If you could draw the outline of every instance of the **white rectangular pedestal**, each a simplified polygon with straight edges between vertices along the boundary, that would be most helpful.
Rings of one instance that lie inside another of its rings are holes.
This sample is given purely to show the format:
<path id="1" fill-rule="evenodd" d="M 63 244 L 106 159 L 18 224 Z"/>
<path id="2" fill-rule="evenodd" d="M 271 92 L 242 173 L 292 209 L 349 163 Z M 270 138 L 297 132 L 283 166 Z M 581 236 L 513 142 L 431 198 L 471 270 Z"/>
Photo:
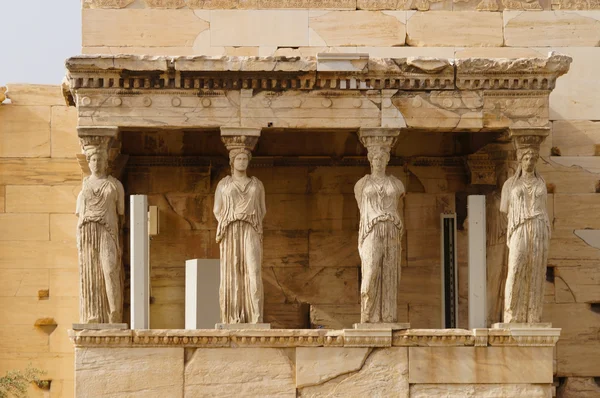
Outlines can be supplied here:
<path id="1" fill-rule="evenodd" d="M 486 225 L 485 196 L 481 195 L 468 195 L 468 209 L 468 266 L 469 280 L 468 284 L 469 292 L 468 302 L 469 314 L 469 328 L 471 329 L 487 327 L 487 319 L 486 276 Z"/>
<path id="2" fill-rule="evenodd" d="M 186 261 L 185 286 L 185 329 L 212 329 L 216 323 L 220 321 L 219 289 L 220 279 L 220 263 L 219 259 L 195 259 Z"/>
<path id="3" fill-rule="evenodd" d="M 149 264 L 149 245 L 148 222 L 148 203 L 146 195 L 130 195 L 130 247 L 131 287 L 131 329 L 149 329 L 149 307 L 150 303 Z"/>

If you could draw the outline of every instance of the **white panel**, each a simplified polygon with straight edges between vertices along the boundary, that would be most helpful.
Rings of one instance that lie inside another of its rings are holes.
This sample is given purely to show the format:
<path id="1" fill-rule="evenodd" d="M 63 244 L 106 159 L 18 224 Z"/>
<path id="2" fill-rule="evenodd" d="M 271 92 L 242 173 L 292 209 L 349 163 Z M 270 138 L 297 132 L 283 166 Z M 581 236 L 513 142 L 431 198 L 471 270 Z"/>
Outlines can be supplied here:
<path id="1" fill-rule="evenodd" d="M 186 261 L 185 304 L 185 329 L 211 329 L 215 328 L 215 324 L 220 322 L 219 288 L 220 280 L 220 259 L 195 259 Z"/>
<path id="2" fill-rule="evenodd" d="M 131 258 L 130 262 L 131 272 L 131 329 L 149 329 L 149 246 L 148 223 L 148 203 L 146 195 L 130 195 L 130 248 Z"/>
<path id="3" fill-rule="evenodd" d="M 469 246 L 468 258 L 469 280 L 468 284 L 469 288 L 469 297 L 468 301 L 469 309 L 469 328 L 486 328 L 486 255 L 486 236 L 485 203 L 485 196 L 481 195 L 469 195 L 467 204 L 468 210 L 468 240 Z"/>

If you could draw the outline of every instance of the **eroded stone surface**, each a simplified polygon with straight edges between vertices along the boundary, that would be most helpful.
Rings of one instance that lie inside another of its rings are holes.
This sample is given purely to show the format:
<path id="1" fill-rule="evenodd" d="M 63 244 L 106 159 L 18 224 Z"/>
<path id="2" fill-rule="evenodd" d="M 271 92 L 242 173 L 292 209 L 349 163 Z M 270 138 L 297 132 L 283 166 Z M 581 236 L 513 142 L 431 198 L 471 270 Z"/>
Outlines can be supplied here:
<path id="1" fill-rule="evenodd" d="M 407 348 L 390 348 L 386 349 L 375 349 L 368 357 L 361 368 L 357 371 L 342 375 L 317 385 L 297 389 L 299 397 L 337 397 L 360 396 L 392 396 L 404 398 L 409 397 L 408 372 L 408 357 Z"/>
<path id="2" fill-rule="evenodd" d="M 562 398 L 594 398 L 600 396 L 600 386 L 593 377 L 567 377 L 562 385 L 557 389 L 557 397 Z"/>
<path id="3" fill-rule="evenodd" d="M 552 366 L 553 347 L 409 347 L 410 369 L 410 383 L 426 384 L 449 383 L 464 383 L 468 384 L 489 383 L 551 383 L 553 371 Z M 499 363 L 506 363 L 506 361 L 512 364 L 507 368 L 498 366 Z M 454 365 L 450 367 L 446 365 L 450 359 Z"/>
<path id="4" fill-rule="evenodd" d="M 77 348 L 75 365 L 76 391 L 76 396 L 87 397 L 96 397 L 117 396 L 125 393 L 133 397 L 183 397 L 184 353 L 184 348 L 166 348 L 138 348 L 134 349 L 120 348 Z"/>
<path id="5" fill-rule="evenodd" d="M 218 350 L 200 349 L 186 353 L 189 357 L 185 366 L 185 396 L 228 396 L 233 390 L 237 396 L 289 397 L 296 397 L 296 391 L 294 373 L 293 350 L 269 348 L 263 349 L 245 348 Z"/>
<path id="6" fill-rule="evenodd" d="M 494 398 L 517 397 L 540 398 L 547 398 L 551 396 L 552 392 L 552 386 L 548 385 L 522 384 L 413 384 L 410 388 L 410 398 L 417 398 L 443 397 L 448 398 Z"/>
<path id="7" fill-rule="evenodd" d="M 298 348 L 296 351 L 296 384 L 297 388 L 301 388 L 321 384 L 341 375 L 354 372 L 360 370 L 371 351 L 369 348 L 351 348 L 333 347 L 326 350 L 318 348 Z"/>
<path id="8" fill-rule="evenodd" d="M 397 46 L 404 45 L 405 39 L 405 12 L 394 13 L 390 12 L 386 13 L 373 11 L 346 11 L 316 12 L 312 11 L 309 16 L 310 46 Z"/>

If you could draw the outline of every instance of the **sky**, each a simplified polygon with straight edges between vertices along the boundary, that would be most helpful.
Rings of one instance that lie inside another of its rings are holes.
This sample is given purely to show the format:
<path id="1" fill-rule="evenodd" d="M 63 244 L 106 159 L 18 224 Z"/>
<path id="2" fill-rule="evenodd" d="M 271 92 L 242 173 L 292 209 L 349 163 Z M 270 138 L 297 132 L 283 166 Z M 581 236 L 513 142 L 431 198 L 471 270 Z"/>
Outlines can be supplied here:
<path id="1" fill-rule="evenodd" d="M 60 84 L 65 74 L 64 62 L 67 58 L 81 53 L 81 0 L 0 0 L 0 87 L 10 83 L 55 84 Z"/>

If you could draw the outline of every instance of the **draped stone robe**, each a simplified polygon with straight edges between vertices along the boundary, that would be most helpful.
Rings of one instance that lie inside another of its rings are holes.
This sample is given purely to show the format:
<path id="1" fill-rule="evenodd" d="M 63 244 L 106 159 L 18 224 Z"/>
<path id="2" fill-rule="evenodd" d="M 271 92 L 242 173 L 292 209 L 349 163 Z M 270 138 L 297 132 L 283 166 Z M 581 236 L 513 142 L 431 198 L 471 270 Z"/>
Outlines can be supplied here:
<path id="1" fill-rule="evenodd" d="M 121 261 L 122 249 L 120 241 L 120 229 L 119 216 L 124 215 L 124 190 L 122 184 L 111 175 L 103 179 L 93 179 L 87 176 L 83 181 L 82 190 L 78 196 L 76 213 L 79 218 L 77 230 L 77 243 L 79 255 L 80 287 L 80 322 L 85 323 L 118 323 L 122 322 L 124 280 L 124 272 Z"/>
<path id="2" fill-rule="evenodd" d="M 251 177 L 246 186 L 238 185 L 230 175 L 219 182 L 215 194 L 215 207 L 214 212 L 218 222 L 216 241 L 220 244 L 220 299 L 221 319 L 222 323 L 261 323 L 263 314 L 263 287 L 261 271 L 262 257 L 262 223 L 265 213 L 264 185 L 255 177 Z"/>
<path id="3" fill-rule="evenodd" d="M 361 286 L 361 323 L 392 322 L 397 322 L 397 293 L 400 270 L 401 247 L 400 242 L 403 231 L 403 226 L 398 210 L 399 200 L 405 193 L 403 183 L 394 176 L 386 176 L 379 184 L 371 175 L 367 175 L 355 184 L 355 195 L 360 212 L 359 240 L 358 245 L 361 262 L 362 281 Z"/>
<path id="4" fill-rule="evenodd" d="M 550 234 L 550 224 L 546 209 L 547 191 L 544 180 L 536 174 L 534 178 L 526 178 L 518 171 L 516 175 L 508 179 L 503 186 L 501 204 L 501 211 L 508 214 L 507 243 L 509 249 L 508 264 L 508 272 L 505 289 L 504 322 L 525 323 L 539 323 L 541 319 L 543 305 L 544 289 Z"/>

